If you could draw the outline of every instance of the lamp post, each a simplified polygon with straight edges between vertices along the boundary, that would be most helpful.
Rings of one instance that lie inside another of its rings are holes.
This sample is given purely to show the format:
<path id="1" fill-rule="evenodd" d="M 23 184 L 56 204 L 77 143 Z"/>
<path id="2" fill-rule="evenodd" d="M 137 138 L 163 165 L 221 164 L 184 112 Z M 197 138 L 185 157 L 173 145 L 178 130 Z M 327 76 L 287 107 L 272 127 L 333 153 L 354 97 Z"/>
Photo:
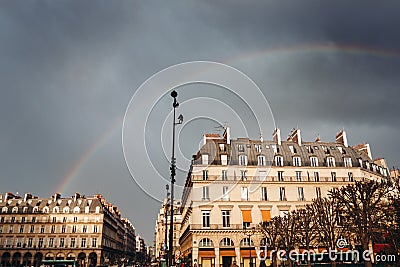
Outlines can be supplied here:
<path id="1" fill-rule="evenodd" d="M 179 105 L 179 104 L 176 99 L 177 95 L 178 95 L 176 91 L 174 89 L 171 93 L 171 98 L 172 96 L 174 100 L 173 103 L 173 123 L 172 146 L 172 150 L 171 165 L 170 169 L 171 173 L 171 186 L 170 209 L 170 221 L 169 238 L 168 261 L 168 266 L 171 267 L 173 264 L 173 233 L 174 229 L 173 225 L 174 225 L 173 219 L 174 215 L 174 187 L 176 171 L 175 147 L 175 126 L 179 124 L 182 124 L 183 120 L 183 116 L 179 114 L 178 121 L 177 123 L 176 120 L 176 109 Z"/>
<path id="2" fill-rule="evenodd" d="M 164 249 L 165 265 L 167 265 L 168 257 L 167 251 L 168 243 L 167 239 L 168 227 L 168 215 L 167 217 L 169 202 L 169 186 L 168 184 L 166 185 L 167 197 L 165 205 L 165 210 L 164 214 L 165 220 L 165 234 L 163 247 Z"/>
<path id="3" fill-rule="evenodd" d="M 244 234 L 248 237 L 249 241 L 250 251 L 250 264 L 249 262 L 250 267 L 253 267 L 252 258 L 252 253 L 251 255 L 252 247 L 252 243 L 251 236 L 253 236 L 254 235 L 256 230 L 254 229 L 256 228 L 252 227 L 249 229 L 248 230 L 245 224 L 244 229 Z"/>

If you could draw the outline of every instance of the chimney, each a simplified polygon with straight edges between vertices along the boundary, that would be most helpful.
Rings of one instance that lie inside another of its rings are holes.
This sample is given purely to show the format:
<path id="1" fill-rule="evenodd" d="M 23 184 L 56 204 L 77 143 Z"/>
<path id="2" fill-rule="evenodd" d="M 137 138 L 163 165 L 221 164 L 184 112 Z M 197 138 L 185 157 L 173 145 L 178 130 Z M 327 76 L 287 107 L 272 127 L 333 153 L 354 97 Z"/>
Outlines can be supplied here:
<path id="1" fill-rule="evenodd" d="M 204 146 L 208 140 L 218 140 L 220 139 L 220 135 L 218 134 L 204 134 L 203 137 L 203 141 L 204 145 L 203 143 Z"/>
<path id="2" fill-rule="evenodd" d="M 372 159 L 372 155 L 369 144 L 365 143 L 361 144 L 360 144 L 353 147 L 355 149 L 360 152 L 364 153 L 365 154 L 371 159 Z"/>
<path id="3" fill-rule="evenodd" d="M 223 134 L 223 139 L 227 141 L 225 142 L 228 144 L 230 144 L 231 137 L 230 132 L 230 127 L 228 126 L 223 127 L 225 128 L 225 130 Z"/>
<path id="4" fill-rule="evenodd" d="M 302 144 L 300 129 L 296 128 L 297 129 L 293 129 L 293 130 L 289 136 L 287 140 L 287 141 L 291 141 L 297 143 L 298 143 L 299 146 L 303 145 Z"/>
<path id="5" fill-rule="evenodd" d="M 346 147 L 348 147 L 347 136 L 345 131 L 343 130 L 337 134 L 336 137 L 336 142 L 341 144 L 345 146 Z"/>
<path id="6" fill-rule="evenodd" d="M 24 196 L 24 202 L 25 202 L 30 199 L 32 199 L 32 195 L 30 193 L 26 193 Z"/>
<path id="7" fill-rule="evenodd" d="M 54 201 L 57 201 L 59 198 L 60 200 L 61 194 L 58 192 L 54 194 Z"/>
<path id="8" fill-rule="evenodd" d="M 78 201 L 76 200 L 80 198 L 80 195 L 77 191 L 74 196 L 74 201 Z"/>
<path id="9" fill-rule="evenodd" d="M 6 201 L 10 199 L 12 199 L 16 196 L 11 192 L 7 192 L 5 195 L 5 198 L 4 198 Z"/>
<path id="10" fill-rule="evenodd" d="M 273 140 L 279 145 L 281 145 L 281 139 L 280 130 L 279 128 L 275 128 L 273 135 Z"/>
<path id="11" fill-rule="evenodd" d="M 315 140 L 315 142 L 320 142 L 321 140 L 320 136 L 318 135 Z"/>
<path id="12" fill-rule="evenodd" d="M 377 158 L 379 159 L 374 159 L 374 163 L 379 166 L 383 168 L 387 169 L 387 165 L 385 159 L 383 158 Z"/>

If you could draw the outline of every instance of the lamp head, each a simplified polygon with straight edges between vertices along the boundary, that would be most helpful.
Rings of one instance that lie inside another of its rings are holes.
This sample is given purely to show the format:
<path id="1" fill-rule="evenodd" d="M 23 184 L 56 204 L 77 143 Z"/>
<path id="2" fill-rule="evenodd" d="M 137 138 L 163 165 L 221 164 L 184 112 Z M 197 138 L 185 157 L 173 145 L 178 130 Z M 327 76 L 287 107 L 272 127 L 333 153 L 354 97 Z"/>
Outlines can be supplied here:
<path id="1" fill-rule="evenodd" d="M 174 98 L 176 98 L 178 94 L 177 93 L 174 89 L 171 93 L 171 96 Z"/>

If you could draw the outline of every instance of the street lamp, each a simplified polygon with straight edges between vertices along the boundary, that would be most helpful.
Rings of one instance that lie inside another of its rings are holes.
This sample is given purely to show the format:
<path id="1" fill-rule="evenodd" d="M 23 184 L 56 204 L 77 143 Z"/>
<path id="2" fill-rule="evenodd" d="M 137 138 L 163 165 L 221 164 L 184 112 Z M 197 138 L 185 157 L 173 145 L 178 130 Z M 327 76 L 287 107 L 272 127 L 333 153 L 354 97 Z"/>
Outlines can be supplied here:
<path id="1" fill-rule="evenodd" d="M 166 187 L 167 195 L 167 199 L 166 199 L 164 215 L 165 219 L 165 230 L 164 245 L 163 243 L 164 249 L 164 253 L 165 265 L 167 262 L 168 257 L 167 253 L 167 249 L 168 243 L 167 239 L 168 227 L 168 215 L 167 217 L 169 202 L 169 186 L 167 183 Z"/>
<path id="2" fill-rule="evenodd" d="M 249 241 L 250 251 L 250 264 L 249 262 L 250 267 L 253 267 L 252 258 L 252 253 L 251 255 L 252 247 L 252 243 L 251 236 L 253 236 L 254 235 L 256 231 L 255 227 L 250 227 L 252 228 L 247 229 L 246 225 L 244 225 L 244 234 L 248 237 Z"/>
<path id="3" fill-rule="evenodd" d="M 174 187 L 176 171 L 175 147 L 175 126 L 179 124 L 182 124 L 183 120 L 183 116 L 179 114 L 178 121 L 176 121 L 176 109 L 179 105 L 179 104 L 176 99 L 177 95 L 178 95 L 176 91 L 174 89 L 171 93 L 171 98 L 172 96 L 174 100 L 173 103 L 173 127 L 172 146 L 172 150 L 171 165 L 170 169 L 171 173 L 171 186 L 170 209 L 170 220 L 169 239 L 168 262 L 168 266 L 171 267 L 173 262 L 173 230 L 174 204 Z"/>

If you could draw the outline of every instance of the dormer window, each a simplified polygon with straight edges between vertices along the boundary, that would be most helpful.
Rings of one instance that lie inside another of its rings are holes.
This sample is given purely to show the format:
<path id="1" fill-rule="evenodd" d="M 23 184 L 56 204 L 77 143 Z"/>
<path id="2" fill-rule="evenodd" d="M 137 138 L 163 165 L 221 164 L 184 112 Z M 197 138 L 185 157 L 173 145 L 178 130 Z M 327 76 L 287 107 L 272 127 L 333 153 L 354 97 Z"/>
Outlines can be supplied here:
<path id="1" fill-rule="evenodd" d="M 318 158 L 316 157 L 310 157 L 310 162 L 312 167 L 318 167 Z"/>
<path id="2" fill-rule="evenodd" d="M 278 152 L 277 147 L 276 145 L 271 145 L 272 150 L 273 148 L 274 153 L 277 153 Z"/>
<path id="3" fill-rule="evenodd" d="M 259 156 L 257 157 L 258 159 L 258 166 L 265 166 L 265 156 Z"/>
<path id="4" fill-rule="evenodd" d="M 352 162 L 351 158 L 347 157 L 345 157 L 344 160 L 344 166 L 347 167 L 352 167 Z"/>
<path id="5" fill-rule="evenodd" d="M 283 166 L 283 157 L 281 156 L 276 156 L 275 158 L 275 162 L 276 166 Z"/>
<path id="6" fill-rule="evenodd" d="M 292 154 L 296 152 L 294 152 L 294 147 L 291 145 L 288 146 L 290 151 L 291 151 Z"/>
<path id="7" fill-rule="evenodd" d="M 341 154 L 342 153 L 343 155 L 343 147 L 339 147 L 341 146 L 337 147 Z"/>
<path id="8" fill-rule="evenodd" d="M 239 155 L 239 165 L 247 165 L 247 156 L 245 155 Z"/>
<path id="9" fill-rule="evenodd" d="M 313 153 L 313 150 L 311 146 L 306 146 L 306 149 L 308 153 Z"/>
<path id="10" fill-rule="evenodd" d="M 12 213 L 18 213 L 18 207 L 14 207 L 12 210 Z"/>
<path id="11" fill-rule="evenodd" d="M 245 170 L 241 170 L 241 179 L 242 181 L 246 181 L 247 180 L 246 171 Z"/>
<path id="12" fill-rule="evenodd" d="M 237 145 L 238 147 L 238 151 L 240 152 L 244 152 L 244 148 L 243 144 L 239 144 Z"/>
<path id="13" fill-rule="evenodd" d="M 335 159 L 332 157 L 328 157 L 327 160 L 327 166 L 330 167 L 335 167 Z"/>
<path id="14" fill-rule="evenodd" d="M 297 167 L 301 166 L 301 158 L 296 156 L 297 157 L 293 157 L 293 166 L 299 166 Z"/>
<path id="15" fill-rule="evenodd" d="M 262 146 L 259 144 L 255 144 L 254 147 L 255 145 L 255 149 L 257 153 L 260 153 L 262 150 Z"/>
<path id="16" fill-rule="evenodd" d="M 227 155 L 222 155 L 220 156 L 221 160 L 221 165 L 227 165 L 228 163 Z"/>
<path id="17" fill-rule="evenodd" d="M 209 159 L 208 154 L 203 154 L 202 157 L 202 164 L 204 165 L 208 165 L 209 163 Z"/>
<path id="18" fill-rule="evenodd" d="M 220 143 L 219 146 L 220 151 L 226 151 L 225 144 L 224 143 Z"/>

